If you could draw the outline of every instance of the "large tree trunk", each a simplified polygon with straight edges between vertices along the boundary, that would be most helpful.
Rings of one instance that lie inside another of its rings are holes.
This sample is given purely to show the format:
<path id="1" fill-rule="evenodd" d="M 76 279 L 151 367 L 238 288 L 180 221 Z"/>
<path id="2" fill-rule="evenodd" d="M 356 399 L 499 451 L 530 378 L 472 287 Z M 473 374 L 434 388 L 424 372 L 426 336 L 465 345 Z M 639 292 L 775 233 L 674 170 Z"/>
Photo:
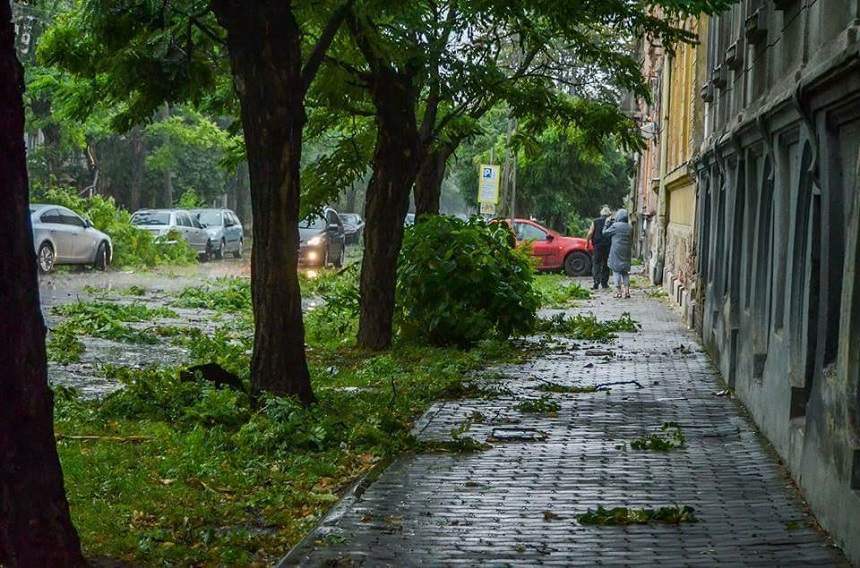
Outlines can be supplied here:
<path id="1" fill-rule="evenodd" d="M 39 290 L 29 213 L 28 186 L 24 144 L 23 72 L 15 56 L 10 6 L 6 0 L 0 0 L 0 189 L 0 309 L 0 455 L 0 566 L 76 566 L 84 564 L 78 537 L 71 522 L 53 430 L 53 400 L 48 386 L 45 341 L 45 328 L 40 309 Z"/>
<path id="2" fill-rule="evenodd" d="M 365 199 L 365 244 L 360 281 L 361 302 L 358 341 L 359 346 L 375 350 L 387 348 L 391 344 L 395 296 L 397 263 L 403 239 L 404 221 L 409 205 L 410 192 L 418 171 L 419 137 L 415 115 L 417 95 L 413 77 L 389 71 L 381 71 L 375 78 L 371 87 L 375 107 L 378 133 L 373 163 L 373 171 Z"/>
<path id="3" fill-rule="evenodd" d="M 442 186 L 445 175 L 447 161 L 453 151 L 449 145 L 432 146 L 425 154 L 418 173 L 415 186 L 416 217 L 427 215 L 439 214 Z"/>
<path id="4" fill-rule="evenodd" d="M 212 4 L 218 20 L 226 30 L 234 80 L 239 97 L 249 167 L 253 218 L 252 295 L 255 323 L 255 340 L 252 361 L 252 387 L 254 395 L 266 392 L 278 395 L 292 395 L 307 405 L 314 400 L 306 358 L 300 292 L 297 272 L 299 205 L 299 178 L 303 128 L 305 120 L 300 31 L 288 1 L 255 2 L 251 7 L 237 0 L 217 0 Z"/>

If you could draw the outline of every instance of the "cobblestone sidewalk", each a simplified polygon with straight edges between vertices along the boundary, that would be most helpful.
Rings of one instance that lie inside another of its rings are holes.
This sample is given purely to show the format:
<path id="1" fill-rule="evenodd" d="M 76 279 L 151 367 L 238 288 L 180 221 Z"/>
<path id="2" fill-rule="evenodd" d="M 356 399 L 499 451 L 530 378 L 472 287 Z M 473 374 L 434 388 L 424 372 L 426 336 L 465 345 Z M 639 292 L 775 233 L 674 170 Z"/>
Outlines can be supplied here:
<path id="1" fill-rule="evenodd" d="M 625 334 L 608 347 L 568 342 L 562 350 L 520 366 L 502 369 L 506 391 L 502 398 L 449 402 L 435 406 L 416 426 L 424 440 L 450 440 L 452 430 L 480 412 L 485 422 L 473 424 L 466 433 L 480 441 L 520 433 L 545 433 L 545 440 L 492 442 L 491 450 L 465 454 L 437 453 L 405 456 L 395 461 L 359 495 L 347 499 L 283 563 L 316 566 L 502 565 L 757 566 L 845 566 L 845 561 L 820 533 L 772 452 L 763 445 L 751 422 L 742 416 L 732 399 L 716 394 L 722 387 L 706 355 L 668 307 L 636 290 L 634 298 L 618 304 L 605 292 L 579 309 L 612 319 L 627 311 L 643 326 L 641 332 Z M 574 517 L 598 506 L 656 507 L 686 504 L 694 508 L 698 522 L 679 525 L 594 526 L 580 524 Z M 550 395 L 562 405 L 556 414 L 519 413 L 514 407 L 523 400 L 546 395 L 536 388 L 547 382 L 585 387 L 618 383 L 592 393 Z M 687 445 L 669 452 L 631 450 L 629 441 L 658 431 L 668 420 L 681 424 Z M 592 348 L 610 349 L 613 355 L 588 354 Z"/>

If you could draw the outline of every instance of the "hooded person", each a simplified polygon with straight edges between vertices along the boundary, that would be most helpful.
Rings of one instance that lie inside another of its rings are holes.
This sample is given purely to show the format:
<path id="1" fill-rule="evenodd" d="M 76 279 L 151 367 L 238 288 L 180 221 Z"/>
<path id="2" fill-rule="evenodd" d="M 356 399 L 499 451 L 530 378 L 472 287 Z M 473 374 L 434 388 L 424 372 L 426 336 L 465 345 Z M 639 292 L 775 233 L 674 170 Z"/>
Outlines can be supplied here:
<path id="1" fill-rule="evenodd" d="M 630 298 L 629 285 L 629 275 L 631 263 L 631 240 L 632 228 L 629 222 L 628 212 L 623 208 L 616 211 L 614 217 L 607 220 L 603 230 L 603 237 L 610 239 L 610 247 L 608 261 L 608 266 L 612 270 L 616 289 L 616 298 Z"/>
<path id="2" fill-rule="evenodd" d="M 607 288 L 609 279 L 609 269 L 607 264 L 610 246 L 610 239 L 602 234 L 606 221 L 612 212 L 607 205 L 603 205 L 600 211 L 600 216 L 593 220 L 586 237 L 591 243 L 593 248 L 592 263 L 593 289 L 600 287 Z"/>

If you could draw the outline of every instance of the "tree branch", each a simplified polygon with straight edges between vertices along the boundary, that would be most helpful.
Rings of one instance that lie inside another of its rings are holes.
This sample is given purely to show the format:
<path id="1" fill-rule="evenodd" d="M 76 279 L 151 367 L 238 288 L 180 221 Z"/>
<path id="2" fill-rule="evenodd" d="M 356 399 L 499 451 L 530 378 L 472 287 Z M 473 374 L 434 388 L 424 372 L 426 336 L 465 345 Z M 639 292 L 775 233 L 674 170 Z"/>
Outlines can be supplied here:
<path id="1" fill-rule="evenodd" d="M 350 10 L 354 0 L 348 0 L 332 14 L 303 68 L 301 73 L 303 86 L 305 93 L 309 88 L 311 83 L 316 75 L 328 49 L 333 41 L 340 27 Z"/>

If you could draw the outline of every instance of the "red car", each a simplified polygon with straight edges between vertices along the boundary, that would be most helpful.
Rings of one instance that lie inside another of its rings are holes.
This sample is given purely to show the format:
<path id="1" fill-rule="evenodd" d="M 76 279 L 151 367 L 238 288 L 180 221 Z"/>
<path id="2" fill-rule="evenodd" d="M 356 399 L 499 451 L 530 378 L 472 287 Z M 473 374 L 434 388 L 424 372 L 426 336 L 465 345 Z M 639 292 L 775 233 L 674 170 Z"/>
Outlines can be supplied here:
<path id="1" fill-rule="evenodd" d="M 539 269 L 547 271 L 562 270 L 569 276 L 588 276 L 591 272 L 592 244 L 584 238 L 564 236 L 529 219 L 513 219 L 513 230 L 518 245 L 524 243 L 530 243 L 532 255 L 540 259 Z M 511 223 L 509 218 L 506 222 L 510 227 Z"/>

